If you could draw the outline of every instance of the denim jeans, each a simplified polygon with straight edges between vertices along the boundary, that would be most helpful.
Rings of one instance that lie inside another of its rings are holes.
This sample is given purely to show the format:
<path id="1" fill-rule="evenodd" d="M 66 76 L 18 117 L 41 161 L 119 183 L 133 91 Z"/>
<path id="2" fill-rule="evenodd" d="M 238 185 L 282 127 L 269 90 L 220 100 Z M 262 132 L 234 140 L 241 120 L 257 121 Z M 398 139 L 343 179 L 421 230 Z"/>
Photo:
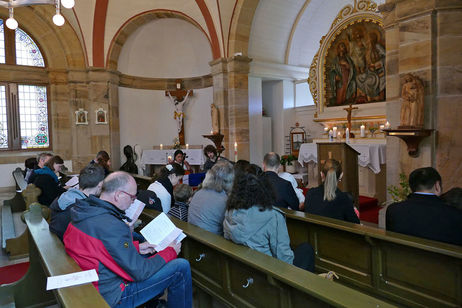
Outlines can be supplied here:
<path id="1" fill-rule="evenodd" d="M 149 278 L 143 281 L 129 283 L 126 287 L 122 294 L 120 301 L 116 307 L 136 307 L 145 303 L 163 292 L 164 290 L 168 288 L 168 297 L 167 306 L 174 308 L 188 308 L 192 307 L 192 285 L 189 261 L 179 258 L 171 261 L 165 265 L 156 273 Z"/>

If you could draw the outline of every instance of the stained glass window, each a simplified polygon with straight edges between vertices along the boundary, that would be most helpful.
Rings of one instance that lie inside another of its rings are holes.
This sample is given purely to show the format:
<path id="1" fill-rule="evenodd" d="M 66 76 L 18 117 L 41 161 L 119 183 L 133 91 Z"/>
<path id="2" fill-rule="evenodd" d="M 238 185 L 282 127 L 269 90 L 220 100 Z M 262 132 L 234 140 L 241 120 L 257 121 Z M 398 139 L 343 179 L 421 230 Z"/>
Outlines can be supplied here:
<path id="1" fill-rule="evenodd" d="M 6 90 L 6 86 L 4 85 L 0 85 L 0 149 L 3 149 L 8 148 L 8 128 L 7 111 Z"/>
<path id="2" fill-rule="evenodd" d="M 45 86 L 25 85 L 18 85 L 18 96 L 20 120 L 21 148 L 23 149 L 38 148 L 45 148 L 49 147 L 48 120 L 48 113 L 46 88 Z"/>
<path id="3" fill-rule="evenodd" d="M 0 63 L 5 63 L 5 48 L 4 31 L 4 27 L 3 20 L 0 19 Z"/>
<path id="4" fill-rule="evenodd" d="M 43 67 L 45 66 L 43 57 L 38 47 L 34 41 L 21 29 L 17 28 L 15 31 L 16 53 L 16 64 L 21 65 L 25 65 Z"/>

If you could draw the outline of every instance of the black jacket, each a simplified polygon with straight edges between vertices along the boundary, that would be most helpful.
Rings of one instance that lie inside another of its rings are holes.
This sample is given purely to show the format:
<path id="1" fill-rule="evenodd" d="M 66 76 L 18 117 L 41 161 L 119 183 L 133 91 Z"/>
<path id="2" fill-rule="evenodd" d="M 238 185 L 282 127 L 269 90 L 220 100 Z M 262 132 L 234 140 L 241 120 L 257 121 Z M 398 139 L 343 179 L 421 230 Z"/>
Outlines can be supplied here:
<path id="1" fill-rule="evenodd" d="M 458 245 L 462 245 L 462 211 L 447 205 L 438 197 L 434 195 L 413 194 L 409 195 L 407 200 L 389 206 L 386 213 L 386 229 L 392 231 L 424 238 L 448 243 Z"/>
<path id="2" fill-rule="evenodd" d="M 290 182 L 286 180 L 279 177 L 276 173 L 271 171 L 268 171 L 263 173 L 262 177 L 264 181 L 270 185 L 273 191 L 274 195 L 276 199 L 275 205 L 279 207 L 287 208 L 289 207 L 294 210 L 299 210 L 299 200 Z"/>
<path id="3" fill-rule="evenodd" d="M 53 177 L 47 174 L 36 174 L 33 184 L 34 184 L 41 189 L 41 194 L 38 198 L 38 202 L 43 205 L 50 206 L 51 203 L 64 192 L 66 191 L 60 184 L 53 179 Z"/>
<path id="4" fill-rule="evenodd" d="M 343 192 L 338 189 L 336 191 L 336 197 L 333 201 L 328 201 L 324 200 L 324 185 L 319 186 L 311 189 L 307 192 L 305 200 L 305 212 L 321 216 L 328 217 L 345 221 L 359 224 L 360 220 L 355 213 L 352 200 L 347 193 Z"/>

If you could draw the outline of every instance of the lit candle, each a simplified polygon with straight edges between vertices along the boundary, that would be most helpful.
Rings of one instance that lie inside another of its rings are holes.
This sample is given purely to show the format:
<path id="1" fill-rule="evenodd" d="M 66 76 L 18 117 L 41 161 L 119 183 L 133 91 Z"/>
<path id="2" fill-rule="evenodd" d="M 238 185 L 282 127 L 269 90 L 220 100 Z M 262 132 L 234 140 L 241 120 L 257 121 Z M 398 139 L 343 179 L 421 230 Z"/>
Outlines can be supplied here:
<path id="1" fill-rule="evenodd" d="M 333 137 L 336 138 L 337 138 L 337 127 L 334 126 L 333 129 Z"/>
<path id="2" fill-rule="evenodd" d="M 388 128 L 386 129 L 390 128 L 390 123 L 387 121 L 385 125 L 385 128 Z"/>
<path id="3" fill-rule="evenodd" d="M 163 144 L 160 144 L 160 148 L 162 151 L 163 147 Z"/>
<path id="4" fill-rule="evenodd" d="M 326 134 L 329 130 L 329 128 L 328 127 L 324 127 L 324 131 Z"/>
<path id="5" fill-rule="evenodd" d="M 212 131 L 211 129 L 210 134 L 213 135 L 213 130 Z"/>
<path id="6" fill-rule="evenodd" d="M 365 136 L 365 125 L 361 125 L 360 128 L 360 137 L 364 138 Z"/>
<path id="7" fill-rule="evenodd" d="M 189 144 L 186 144 L 186 149 L 189 149 Z"/>
<path id="8" fill-rule="evenodd" d="M 235 142 L 234 145 L 234 161 L 237 162 L 238 158 L 237 146 L 237 142 Z"/>
<path id="9" fill-rule="evenodd" d="M 383 125 L 381 125 L 379 126 L 380 130 L 382 130 L 386 127 Z"/>
<path id="10" fill-rule="evenodd" d="M 337 138 L 341 138 L 342 136 L 340 131 L 338 131 Z"/>
<path id="11" fill-rule="evenodd" d="M 349 128 L 346 128 L 345 134 L 346 138 L 346 143 L 349 143 L 349 137 L 350 131 L 349 133 Z"/>

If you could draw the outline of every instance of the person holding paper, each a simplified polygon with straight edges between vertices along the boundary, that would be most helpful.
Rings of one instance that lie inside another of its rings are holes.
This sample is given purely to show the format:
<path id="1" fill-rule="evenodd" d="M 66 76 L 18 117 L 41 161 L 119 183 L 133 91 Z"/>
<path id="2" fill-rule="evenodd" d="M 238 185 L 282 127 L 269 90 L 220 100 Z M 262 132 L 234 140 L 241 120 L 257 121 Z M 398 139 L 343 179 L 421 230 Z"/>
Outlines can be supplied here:
<path id="1" fill-rule="evenodd" d="M 168 213 L 170 209 L 174 204 L 173 187 L 178 184 L 183 177 L 185 173 L 184 169 L 178 164 L 173 162 L 173 163 L 167 165 L 161 169 L 160 174 L 158 179 L 148 187 L 148 190 L 153 191 L 161 201 L 162 208 L 164 213 Z"/>
<path id="2" fill-rule="evenodd" d="M 81 170 L 79 177 L 79 188 L 71 188 L 53 201 L 50 206 L 51 214 L 51 221 L 49 227 L 50 231 L 54 233 L 63 241 L 63 236 L 71 220 L 70 214 L 70 210 L 75 203 L 77 199 L 84 199 L 91 195 L 99 196 L 101 191 L 102 183 L 105 175 L 103 167 L 96 164 L 88 165 Z"/>
<path id="3" fill-rule="evenodd" d="M 72 222 L 68 227 L 64 236 L 64 242 L 66 251 L 79 265 L 84 270 L 94 269 L 98 272 L 99 280 L 93 284 L 111 307 L 134 307 L 142 305 L 168 289 L 168 307 L 192 307 L 192 287 L 190 267 L 188 261 L 176 258 L 181 248 L 181 243 L 175 242 L 163 250 L 152 256 L 145 258 L 141 255 L 155 253 L 154 246 L 146 242 L 140 244 L 132 239 L 130 227 L 124 222 L 126 210 L 136 198 L 137 186 L 133 177 L 126 172 L 118 171 L 107 176 L 103 183 L 100 199 L 92 195 L 84 200 L 78 200 L 71 210 L 71 216 Z"/>

